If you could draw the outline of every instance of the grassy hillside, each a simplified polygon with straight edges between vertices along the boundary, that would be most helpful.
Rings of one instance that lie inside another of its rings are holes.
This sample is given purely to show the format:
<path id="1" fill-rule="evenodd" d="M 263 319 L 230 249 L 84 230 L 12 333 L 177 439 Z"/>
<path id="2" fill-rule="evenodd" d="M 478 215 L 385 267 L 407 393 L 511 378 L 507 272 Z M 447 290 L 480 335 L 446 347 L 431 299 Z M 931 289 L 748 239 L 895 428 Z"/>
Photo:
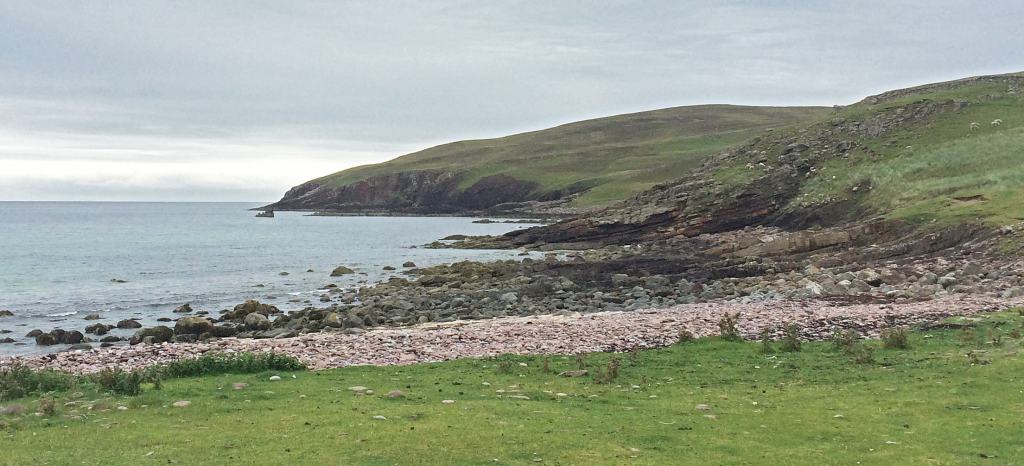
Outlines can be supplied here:
<path id="1" fill-rule="evenodd" d="M 417 170 L 444 170 L 465 173 L 460 186 L 463 190 L 487 175 L 505 174 L 519 180 L 539 182 L 538 192 L 546 192 L 576 186 L 592 188 L 575 202 L 580 206 L 605 205 L 626 198 L 652 186 L 684 175 L 709 156 L 763 133 L 766 127 L 775 127 L 824 117 L 830 110 L 819 107 L 750 107 L 719 105 L 674 108 L 584 121 L 543 130 L 494 139 L 465 141 L 442 145 L 411 154 L 380 164 L 358 167 L 320 178 L 328 187 L 342 187 L 375 175 Z"/>
<path id="2" fill-rule="evenodd" d="M 719 336 L 632 354 L 590 354 L 581 361 L 591 373 L 574 379 L 555 375 L 579 367 L 573 355 L 551 355 L 546 373 L 543 356 L 503 356 L 400 367 L 357 367 L 315 372 L 275 372 L 229 376 L 222 374 L 171 380 L 132 399 L 98 394 L 83 386 L 85 398 L 69 400 L 59 392 L 53 416 L 0 417 L 0 440 L 5 445 L 0 464 L 284 464 L 427 465 L 558 464 L 562 465 L 769 464 L 1019 464 L 1024 458 L 1022 424 L 1020 315 L 1013 311 L 951 322 L 950 329 L 909 331 L 909 349 L 884 348 L 881 341 L 857 341 L 851 356 L 848 346 L 805 342 L 801 352 L 762 352 L 761 343 L 724 341 Z M 612 358 L 620 360 L 616 378 L 601 381 Z M 376 394 L 357 396 L 352 386 L 371 388 Z M 27 398 L 18 400 L 34 411 L 40 403 Z M 385 397 L 388 390 L 403 390 L 404 398 Z M 239 391 L 231 388 L 239 381 L 249 385 Z M 177 401 L 191 401 L 188 407 L 172 407 Z"/>
<path id="3" fill-rule="evenodd" d="M 862 141 L 868 149 L 846 160 L 833 160 L 823 166 L 831 176 L 817 176 L 800 193 L 804 203 L 825 198 L 852 198 L 889 218 L 909 219 L 918 222 L 940 222 L 947 224 L 982 220 L 997 226 L 1024 221 L 1024 127 L 1024 103 L 1020 96 L 1007 93 L 1008 85 L 991 84 L 952 91 L 905 98 L 870 109 L 862 105 L 847 112 L 849 118 L 857 118 L 873 113 L 890 112 L 923 99 L 934 101 L 958 99 L 971 103 L 960 111 L 948 112 L 908 125 L 877 139 Z M 853 191 L 854 186 L 870 186 L 866 192 Z M 997 118 L 1004 122 L 998 126 L 991 125 Z M 979 123 L 978 129 L 972 131 L 971 123 Z"/>

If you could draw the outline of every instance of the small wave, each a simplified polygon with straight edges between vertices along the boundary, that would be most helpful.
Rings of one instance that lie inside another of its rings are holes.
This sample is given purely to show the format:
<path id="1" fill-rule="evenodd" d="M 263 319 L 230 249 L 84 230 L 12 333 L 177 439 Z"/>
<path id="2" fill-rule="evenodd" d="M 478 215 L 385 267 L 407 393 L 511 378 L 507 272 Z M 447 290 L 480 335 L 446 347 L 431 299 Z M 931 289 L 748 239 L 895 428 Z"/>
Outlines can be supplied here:
<path id="1" fill-rule="evenodd" d="M 69 312 L 50 314 L 46 314 L 45 317 L 64 317 L 68 316 L 75 315 L 79 312 L 77 311 L 69 311 Z"/>
<path id="2" fill-rule="evenodd" d="M 303 294 L 300 292 L 291 292 L 287 294 L 294 296 L 297 296 Z"/>

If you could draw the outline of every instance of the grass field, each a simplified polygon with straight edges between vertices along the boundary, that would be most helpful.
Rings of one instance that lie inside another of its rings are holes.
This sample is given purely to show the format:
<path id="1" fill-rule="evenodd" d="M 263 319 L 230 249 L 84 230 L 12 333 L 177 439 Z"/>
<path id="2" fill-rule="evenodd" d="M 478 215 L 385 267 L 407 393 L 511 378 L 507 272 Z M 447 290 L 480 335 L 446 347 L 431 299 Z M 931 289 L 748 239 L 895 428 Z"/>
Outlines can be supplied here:
<path id="1" fill-rule="evenodd" d="M 881 341 L 861 341 L 858 345 L 875 349 L 870 362 L 857 363 L 830 343 L 803 343 L 803 351 L 762 353 L 760 342 L 731 342 L 715 337 L 632 354 L 590 354 L 581 360 L 591 374 L 576 378 L 558 377 L 557 372 L 579 369 L 575 355 L 551 356 L 545 373 L 543 356 L 504 356 L 400 367 L 351 367 L 329 371 L 206 376 L 171 380 L 136 397 L 111 397 L 90 393 L 73 407 L 57 402 L 57 413 L 50 417 L 2 418 L 0 464 L 363 464 L 368 465 L 535 464 L 574 465 L 613 464 L 1021 464 L 1024 460 L 1024 356 L 1020 355 L 1021 316 L 1014 310 L 953 322 L 974 327 L 910 332 L 910 349 L 884 349 Z M 608 384 L 598 380 L 612 357 L 621 360 L 616 378 Z M 371 388 L 376 394 L 358 396 L 349 386 Z M 83 408 L 101 401 L 112 409 L 97 411 Z M 86 417 L 77 421 L 66 418 L 73 408 Z M 403 390 L 403 399 L 384 396 L 390 390 Z M 242 390 L 231 389 L 236 381 L 250 384 Z M 172 407 L 176 401 L 191 401 L 188 407 Z M 34 399 L 21 399 L 34 409 Z"/>

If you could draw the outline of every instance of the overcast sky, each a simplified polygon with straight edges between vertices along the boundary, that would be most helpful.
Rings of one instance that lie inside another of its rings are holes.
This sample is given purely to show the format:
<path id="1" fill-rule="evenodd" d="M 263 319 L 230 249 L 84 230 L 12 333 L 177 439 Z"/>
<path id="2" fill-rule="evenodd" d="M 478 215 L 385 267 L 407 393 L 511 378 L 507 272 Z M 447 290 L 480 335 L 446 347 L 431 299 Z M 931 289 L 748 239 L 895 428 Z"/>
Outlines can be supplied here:
<path id="1" fill-rule="evenodd" d="M 1024 71 L 1024 2 L 1017 0 L 870 0 L 831 2 L 813 0 L 591 1 L 442 0 L 418 1 L 85 1 L 5 0 L 0 3 L 0 200 L 79 200 L 274 201 L 295 184 L 353 166 L 381 161 L 444 142 L 506 135 L 589 118 L 690 104 L 805 105 L 847 104 L 882 91 L 975 75 Z"/>

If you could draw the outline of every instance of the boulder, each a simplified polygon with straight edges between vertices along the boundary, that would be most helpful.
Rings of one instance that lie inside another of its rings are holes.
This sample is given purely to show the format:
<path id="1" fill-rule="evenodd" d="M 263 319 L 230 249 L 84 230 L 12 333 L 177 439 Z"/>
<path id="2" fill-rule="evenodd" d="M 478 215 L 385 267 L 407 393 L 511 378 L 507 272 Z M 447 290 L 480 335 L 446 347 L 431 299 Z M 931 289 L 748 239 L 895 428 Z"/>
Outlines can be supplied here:
<path id="1" fill-rule="evenodd" d="M 0 408 L 0 415 L 10 416 L 19 415 L 23 415 L 28 411 L 28 407 L 25 405 L 16 403 L 5 407 Z"/>
<path id="2" fill-rule="evenodd" d="M 122 320 L 117 323 L 116 327 L 120 329 L 127 329 L 142 328 L 142 324 L 134 320 L 130 319 L 125 319 L 127 320 Z"/>
<path id="3" fill-rule="evenodd" d="M 886 268 L 881 270 L 880 275 L 883 283 L 887 285 L 897 285 L 906 281 L 906 277 L 903 275 L 896 272 L 891 269 Z"/>
<path id="4" fill-rule="evenodd" d="M 9 317 L 14 315 L 11 311 L 7 310 L 0 310 L 0 317 Z"/>
<path id="5" fill-rule="evenodd" d="M 323 326 L 327 327 L 338 328 L 343 327 L 343 321 L 341 316 L 336 312 L 332 312 L 325 317 L 322 322 Z"/>
<path id="6" fill-rule="evenodd" d="M 175 313 L 190 313 L 193 311 L 190 305 L 190 303 L 186 303 L 177 307 L 172 311 Z"/>
<path id="7" fill-rule="evenodd" d="M 962 275 L 967 276 L 984 278 L 984 276 L 988 275 L 988 271 L 983 268 L 978 264 L 973 262 L 968 262 L 962 270 Z"/>
<path id="8" fill-rule="evenodd" d="M 406 268 L 411 268 L 416 267 L 416 265 L 415 263 L 411 261 L 404 262 L 402 266 Z"/>
<path id="9" fill-rule="evenodd" d="M 174 333 L 181 335 L 185 334 L 198 335 L 207 332 L 211 332 L 214 326 L 208 319 L 201 317 L 186 316 L 179 319 L 174 326 Z"/>
<path id="10" fill-rule="evenodd" d="M 59 344 L 59 340 L 51 333 L 41 333 L 35 337 L 36 344 L 38 345 L 47 346 Z"/>
<path id="11" fill-rule="evenodd" d="M 937 284 L 947 289 L 957 284 L 956 278 L 951 274 L 938 278 Z"/>
<path id="12" fill-rule="evenodd" d="M 84 320 L 97 320 L 101 319 L 101 316 L 98 314 L 91 314 L 84 317 Z"/>
<path id="13" fill-rule="evenodd" d="M 518 299 L 517 295 L 513 292 L 509 292 L 501 295 L 500 300 L 506 303 L 515 303 L 519 300 Z"/>
<path id="14" fill-rule="evenodd" d="M 197 334 L 178 334 L 173 337 L 172 341 L 176 343 L 195 343 L 197 340 Z"/>
<path id="15" fill-rule="evenodd" d="M 129 342 L 132 345 L 136 345 L 143 342 L 155 344 L 156 343 L 170 342 L 174 335 L 174 333 L 172 329 L 166 326 L 155 326 L 157 327 L 148 328 L 137 331 L 130 339 Z"/>
<path id="16" fill-rule="evenodd" d="M 72 345 L 69 349 L 69 351 L 81 350 L 84 351 L 92 350 L 94 348 L 88 343 L 80 343 Z"/>
<path id="17" fill-rule="evenodd" d="M 61 332 L 59 340 L 61 344 L 69 344 L 73 345 L 81 343 L 84 341 L 84 335 L 80 332 L 76 330 L 71 331 L 67 331 Z"/>
<path id="18" fill-rule="evenodd" d="M 824 288 L 819 284 L 813 281 L 809 281 L 804 287 L 803 294 L 808 297 L 821 297 L 824 293 Z"/>
<path id="19" fill-rule="evenodd" d="M 271 323 L 268 318 L 264 315 L 253 311 L 244 317 L 244 324 L 247 330 L 266 330 L 271 327 Z"/>
<path id="20" fill-rule="evenodd" d="M 15 343 L 15 340 L 9 337 L 4 338 L 0 339 L 0 344 Z"/>
<path id="21" fill-rule="evenodd" d="M 353 269 L 343 266 L 338 266 L 331 272 L 330 276 L 335 277 L 355 273 Z"/>
<path id="22" fill-rule="evenodd" d="M 26 337 L 33 338 L 43 334 L 42 330 L 38 329 L 33 329 L 25 335 Z"/>
<path id="23" fill-rule="evenodd" d="M 873 269 L 869 268 L 862 270 L 856 274 L 859 279 L 869 284 L 870 286 L 875 287 L 881 286 L 883 283 L 883 279 L 881 275 Z"/>
<path id="24" fill-rule="evenodd" d="M 234 310 L 225 314 L 225 318 L 233 320 L 238 320 L 243 319 L 252 313 L 256 313 L 267 316 L 280 313 L 279 309 L 273 305 L 260 303 L 258 300 L 248 300 L 243 303 L 235 306 Z"/>
<path id="25" fill-rule="evenodd" d="M 88 326 L 85 329 L 85 333 L 88 333 L 100 336 L 107 334 L 112 326 L 100 323 L 96 323 Z"/>
<path id="26" fill-rule="evenodd" d="M 211 331 L 212 336 L 222 338 L 235 336 L 239 331 L 234 327 L 226 325 L 220 326 L 214 326 Z"/>

